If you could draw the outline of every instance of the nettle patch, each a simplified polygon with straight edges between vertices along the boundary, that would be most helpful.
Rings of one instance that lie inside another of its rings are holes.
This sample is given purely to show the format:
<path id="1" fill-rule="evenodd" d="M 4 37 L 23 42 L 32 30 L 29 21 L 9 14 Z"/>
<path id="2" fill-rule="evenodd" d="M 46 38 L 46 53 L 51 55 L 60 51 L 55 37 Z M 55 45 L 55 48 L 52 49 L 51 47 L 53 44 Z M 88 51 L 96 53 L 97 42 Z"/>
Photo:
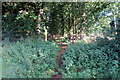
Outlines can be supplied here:
<path id="1" fill-rule="evenodd" d="M 111 50 L 108 46 L 100 47 L 96 44 L 85 44 L 81 42 L 82 43 L 77 43 L 73 45 L 69 45 L 65 52 L 63 53 L 62 58 L 62 63 L 63 63 L 61 68 L 60 70 L 63 78 L 107 78 L 105 77 L 109 78 L 111 77 L 114 78 L 118 78 L 119 75 L 117 74 L 119 73 L 118 70 L 118 56 L 117 52 L 114 52 L 112 48 Z"/>
<path id="2" fill-rule="evenodd" d="M 57 73 L 54 72 L 54 68 L 56 67 L 56 60 L 57 54 L 56 54 L 58 50 L 57 48 L 58 46 L 53 43 L 41 41 L 41 40 L 28 39 L 24 41 L 19 41 L 11 43 L 8 41 L 4 41 L 3 44 L 3 53 L 2 58 L 3 76 L 5 78 L 50 78 L 52 74 L 53 75 Z"/>

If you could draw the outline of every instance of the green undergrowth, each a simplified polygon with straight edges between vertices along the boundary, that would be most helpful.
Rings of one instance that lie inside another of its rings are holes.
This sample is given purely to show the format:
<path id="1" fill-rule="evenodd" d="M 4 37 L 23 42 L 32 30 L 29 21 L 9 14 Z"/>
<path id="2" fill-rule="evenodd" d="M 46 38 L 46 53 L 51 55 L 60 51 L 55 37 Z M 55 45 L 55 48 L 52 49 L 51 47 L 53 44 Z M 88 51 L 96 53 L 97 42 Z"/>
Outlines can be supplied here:
<path id="1" fill-rule="evenodd" d="M 17 41 L 18 42 L 9 42 L 8 40 L 4 40 L 3 42 L 2 59 L 2 70 L 3 74 L 2 74 L 3 76 L 1 77 L 8 78 L 49 78 L 53 75 L 58 74 L 54 72 L 54 68 L 57 67 L 56 64 L 56 59 L 58 50 L 58 46 L 54 43 L 49 42 L 45 42 L 40 39 L 36 39 L 38 40 L 31 38 L 29 38 L 29 39 Z"/>
<path id="2" fill-rule="evenodd" d="M 0 79 L 2 79 L 2 58 L 0 57 Z M 1 55 L 0 55 L 1 56 Z"/>
<path id="3" fill-rule="evenodd" d="M 62 63 L 60 71 L 61 73 L 63 78 L 113 78 L 113 80 L 116 78 L 119 79 L 120 77 L 120 71 L 118 59 L 119 59 L 118 54 L 120 51 L 119 46 L 120 48 L 120 45 L 118 43 L 114 43 L 114 45 L 111 40 L 109 43 L 110 44 L 102 45 L 101 45 L 97 43 L 92 43 L 86 44 L 83 42 L 76 43 L 72 45 L 69 45 L 67 49 L 65 51 L 62 56 L 62 61 L 63 65 Z"/>

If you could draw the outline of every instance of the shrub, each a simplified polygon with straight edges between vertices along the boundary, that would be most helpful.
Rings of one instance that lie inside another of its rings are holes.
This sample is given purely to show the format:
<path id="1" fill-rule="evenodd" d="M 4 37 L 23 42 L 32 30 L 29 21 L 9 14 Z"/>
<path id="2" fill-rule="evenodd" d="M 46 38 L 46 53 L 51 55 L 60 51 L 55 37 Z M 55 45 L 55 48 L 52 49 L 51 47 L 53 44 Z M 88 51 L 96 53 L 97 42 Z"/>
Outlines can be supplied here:
<path id="1" fill-rule="evenodd" d="M 61 68 L 60 70 L 63 77 L 64 78 L 104 78 L 108 77 L 107 78 L 111 77 L 116 78 L 118 77 L 118 56 L 117 52 L 114 52 L 112 48 L 111 50 L 108 46 L 103 46 L 101 47 L 96 44 L 85 44 L 82 42 L 78 43 L 73 44 L 75 45 L 69 45 L 65 52 L 63 53 L 62 58 L 62 63 L 63 63 Z"/>
<path id="2" fill-rule="evenodd" d="M 0 79 L 2 79 L 2 43 L 0 43 Z"/>
<path id="3" fill-rule="evenodd" d="M 36 29 L 37 24 L 36 19 L 37 21 L 37 16 L 34 16 L 36 15 L 32 12 L 27 12 L 29 13 L 24 14 L 26 13 L 20 13 L 16 15 L 15 14 L 3 15 L 2 18 L 3 32 L 3 38 L 18 37 L 24 37 L 34 35 L 38 34 L 37 33 L 37 27 Z"/>
<path id="4" fill-rule="evenodd" d="M 56 59 L 57 53 L 56 55 L 57 50 L 57 46 L 54 44 L 49 42 L 45 42 L 39 39 L 38 40 L 32 39 L 25 39 L 27 40 L 23 40 L 11 43 L 9 41 L 5 40 L 3 43 L 3 53 L 2 58 L 3 76 L 5 78 L 50 78 L 51 76 L 51 75 L 55 74 L 54 69 L 56 66 Z"/>

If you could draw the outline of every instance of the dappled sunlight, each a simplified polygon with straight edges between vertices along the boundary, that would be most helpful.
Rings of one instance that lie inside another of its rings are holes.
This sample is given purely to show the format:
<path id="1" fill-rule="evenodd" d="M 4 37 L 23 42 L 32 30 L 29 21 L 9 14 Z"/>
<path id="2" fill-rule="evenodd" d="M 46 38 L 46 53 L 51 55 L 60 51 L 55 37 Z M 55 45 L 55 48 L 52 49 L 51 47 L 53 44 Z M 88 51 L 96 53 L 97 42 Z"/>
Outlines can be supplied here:
<path id="1" fill-rule="evenodd" d="M 2 2 L 2 32 L 0 29 L 0 37 L 3 37 L 0 40 L 0 51 L 2 51 L 0 55 L 0 63 L 2 63 L 2 67 L 0 64 L 0 72 L 2 69 L 2 77 L 5 78 L 54 78 L 86 78 L 84 79 L 93 78 L 101 78 L 120 79 L 120 70 L 119 66 L 120 66 L 119 62 L 120 54 L 120 20 L 119 7 L 120 3 L 116 2 L 86 2 L 72 2 L 71 3 L 67 2 L 63 3 L 64 2 L 38 2 L 40 3 L 34 2 Z M 2 61 L 1 59 L 2 56 Z"/>

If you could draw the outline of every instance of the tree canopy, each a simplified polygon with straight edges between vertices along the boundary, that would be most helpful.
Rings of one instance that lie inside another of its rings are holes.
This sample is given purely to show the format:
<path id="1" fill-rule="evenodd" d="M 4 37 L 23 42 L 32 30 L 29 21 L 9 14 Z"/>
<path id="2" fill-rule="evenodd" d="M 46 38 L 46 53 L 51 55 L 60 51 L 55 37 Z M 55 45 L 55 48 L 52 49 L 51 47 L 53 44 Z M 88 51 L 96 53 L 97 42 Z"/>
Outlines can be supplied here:
<path id="1" fill-rule="evenodd" d="M 3 19 L 3 31 L 5 34 L 8 30 L 10 32 L 8 33 L 14 34 L 18 36 L 23 36 L 36 35 L 38 34 L 43 35 L 45 31 L 45 29 L 47 30 L 49 34 L 54 35 L 58 34 L 64 36 L 68 36 L 71 34 L 75 34 L 77 33 L 81 35 L 84 31 L 84 33 L 89 33 L 94 28 L 99 29 L 102 27 L 108 27 L 107 25 L 111 24 L 109 18 L 114 16 L 118 17 L 118 14 L 117 14 L 119 3 L 105 2 L 3 2 L 2 5 L 3 11 L 2 9 Z M 113 13 L 112 14 L 111 16 L 100 16 L 102 13 L 107 14 L 107 9 L 109 13 Z M 95 27 L 95 25 L 99 26 L 101 27 Z M 109 23 L 105 23 L 108 21 L 109 21 Z M 113 5 L 115 6 L 112 6 Z"/>

